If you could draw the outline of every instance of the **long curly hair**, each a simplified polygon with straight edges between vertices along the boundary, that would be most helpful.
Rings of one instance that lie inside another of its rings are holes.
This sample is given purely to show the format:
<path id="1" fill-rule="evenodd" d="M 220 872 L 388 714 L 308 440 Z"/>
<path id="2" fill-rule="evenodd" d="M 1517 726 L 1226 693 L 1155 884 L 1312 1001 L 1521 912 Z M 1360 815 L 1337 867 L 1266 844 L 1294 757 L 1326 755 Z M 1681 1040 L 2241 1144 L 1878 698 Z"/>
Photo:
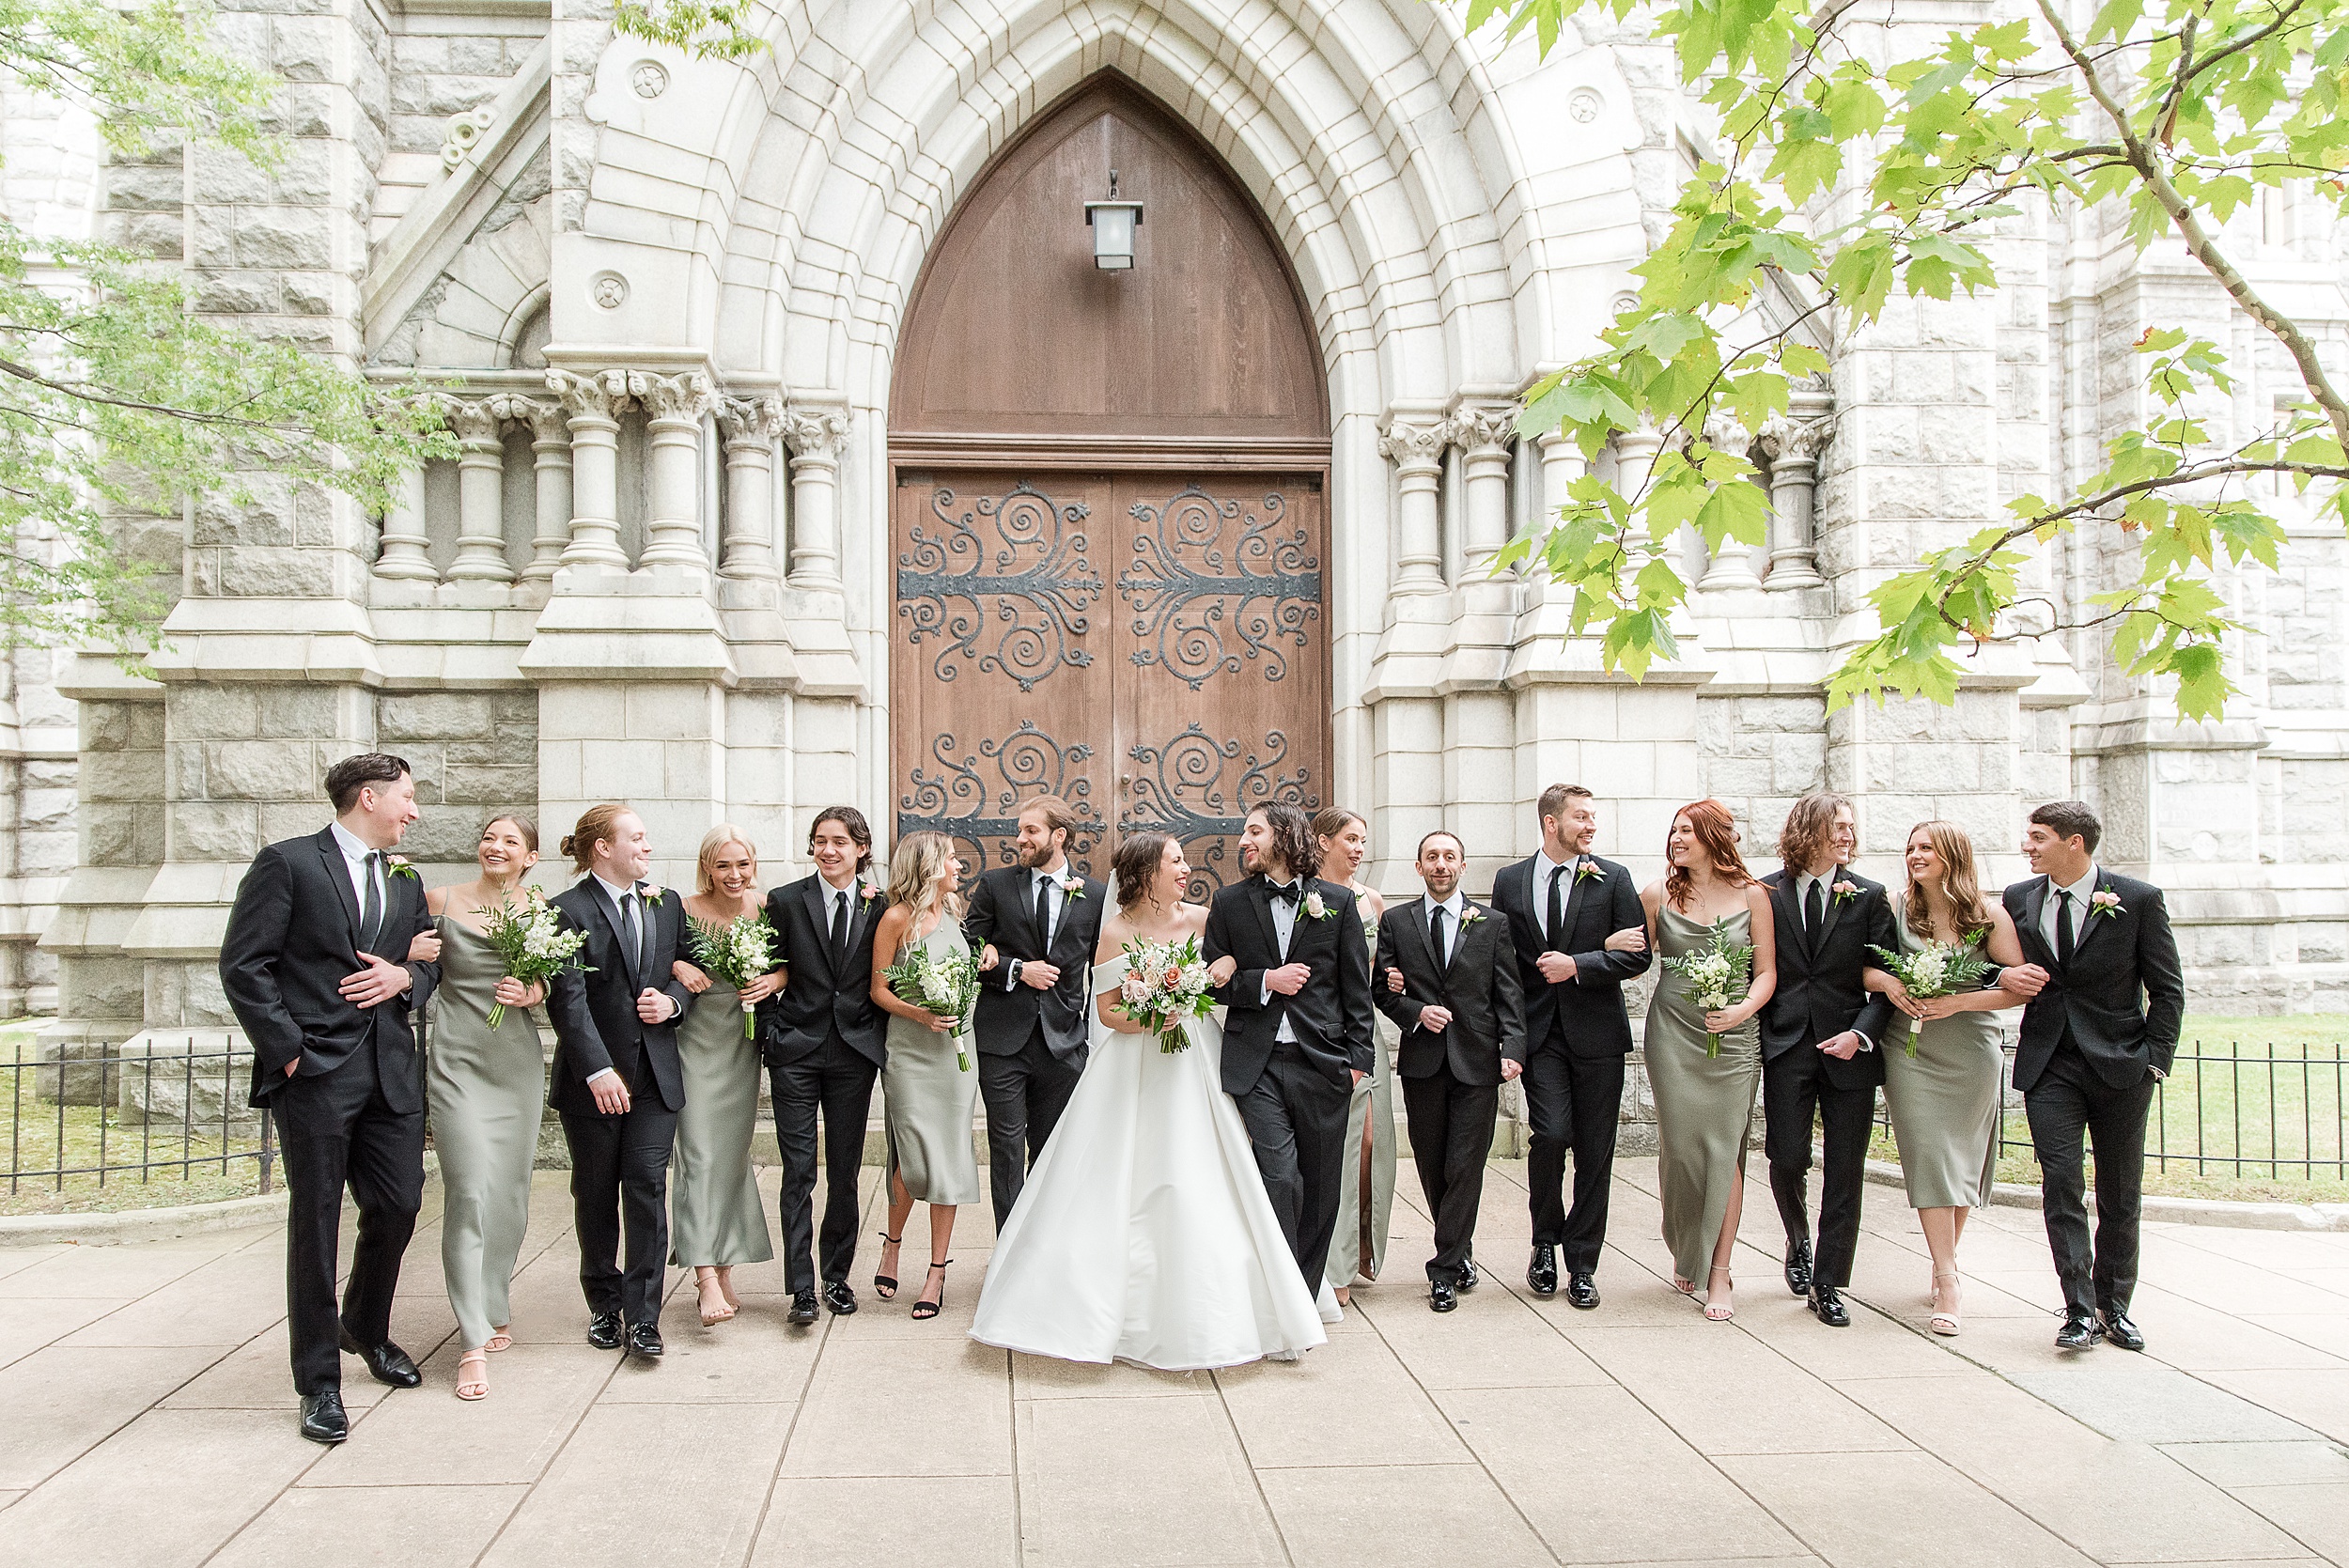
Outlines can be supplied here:
<path id="1" fill-rule="evenodd" d="M 1738 849 L 1738 834 L 1732 812 L 1719 800 L 1709 798 L 1688 804 L 1674 814 L 1674 819 L 1688 817 L 1698 844 L 1710 862 L 1714 874 L 1734 888 L 1746 888 L 1755 883 Z M 1693 878 L 1687 867 L 1671 866 L 1666 878 L 1666 896 L 1675 909 L 1685 909 L 1693 890 Z M 1668 831 L 1666 855 L 1669 862 L 1670 838 Z"/>
<path id="2" fill-rule="evenodd" d="M 1263 815 L 1270 831 L 1273 849 L 1296 878 L 1310 879 L 1318 876 L 1322 855 L 1311 821 L 1300 807 L 1283 801 L 1271 801 L 1252 807 L 1249 815 Z"/>
<path id="3" fill-rule="evenodd" d="M 1804 873 L 1828 846 L 1837 809 L 1852 809 L 1852 802 L 1843 795 L 1821 790 L 1799 798 L 1791 809 L 1781 832 L 1778 845 L 1779 857 L 1791 877 Z"/>
<path id="4" fill-rule="evenodd" d="M 907 905 L 918 918 L 931 901 L 931 890 L 956 854 L 955 841 L 942 832 L 922 831 L 907 833 L 895 843 L 890 859 L 888 891 L 890 903 Z M 963 911 L 964 897 L 958 889 L 944 894 L 940 912 L 943 918 L 959 921 Z"/>
<path id="5" fill-rule="evenodd" d="M 1921 939 L 1968 942 L 1978 938 L 1994 924 L 1990 906 L 1981 887 L 1975 851 L 1969 834 L 1954 823 L 1938 819 L 1921 822 L 1911 829 L 1910 839 L 1922 831 L 1943 868 L 1939 890 L 1951 904 L 1960 929 L 1952 936 L 1942 937 L 1934 930 L 1925 887 L 1909 878 L 1905 892 L 1905 920 L 1910 931 Z"/>

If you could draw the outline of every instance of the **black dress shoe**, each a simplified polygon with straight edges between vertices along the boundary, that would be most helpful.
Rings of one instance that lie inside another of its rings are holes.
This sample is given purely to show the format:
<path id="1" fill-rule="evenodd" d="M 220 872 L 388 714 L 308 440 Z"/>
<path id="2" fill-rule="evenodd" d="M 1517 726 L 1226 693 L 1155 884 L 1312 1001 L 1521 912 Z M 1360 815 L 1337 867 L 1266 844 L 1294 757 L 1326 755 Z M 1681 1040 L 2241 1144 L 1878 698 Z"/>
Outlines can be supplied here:
<path id="1" fill-rule="evenodd" d="M 1450 1312 L 1457 1307 L 1456 1289 L 1452 1281 L 1436 1280 L 1430 1281 L 1430 1302 L 1431 1310 L 1438 1312 Z"/>
<path id="2" fill-rule="evenodd" d="M 817 1319 L 817 1292 L 811 1287 L 796 1291 L 786 1320 L 792 1324 L 802 1325 L 814 1324 Z"/>
<path id="3" fill-rule="evenodd" d="M 1848 1327 L 1852 1320 L 1835 1287 L 1814 1283 L 1807 1297 L 1808 1307 L 1825 1326 L 1834 1327 Z"/>
<path id="4" fill-rule="evenodd" d="M 833 1281 L 825 1286 L 822 1293 L 823 1303 L 834 1315 L 847 1315 L 858 1311 L 858 1303 L 851 1288 L 844 1281 Z"/>
<path id="5" fill-rule="evenodd" d="M 2092 1347 L 2103 1334 L 2102 1327 L 2094 1317 L 2084 1313 L 2072 1313 L 2067 1316 L 2056 1338 L 2057 1348 L 2068 1350 L 2085 1350 Z"/>
<path id="6" fill-rule="evenodd" d="M 302 1396 L 300 1431 L 303 1437 L 317 1443 L 331 1445 L 344 1442 L 350 1434 L 348 1419 L 338 1389 Z"/>
<path id="7" fill-rule="evenodd" d="M 1459 1267 L 1455 1288 L 1461 1292 L 1472 1290 L 1481 1282 L 1481 1276 L 1472 1259 L 1464 1259 Z"/>
<path id="8" fill-rule="evenodd" d="M 1810 1242 L 1806 1239 L 1797 1239 L 1790 1243 L 1784 1261 L 1783 1272 L 1786 1284 L 1795 1296 L 1803 1297 L 1810 1295 L 1813 1281 L 1812 1256 Z"/>
<path id="9" fill-rule="evenodd" d="M 592 1317 L 586 1335 L 587 1342 L 594 1347 L 602 1350 L 618 1349 L 622 1334 L 622 1319 L 617 1312 L 598 1312 Z"/>
<path id="10" fill-rule="evenodd" d="M 629 1354 L 648 1358 L 657 1358 L 662 1356 L 665 1350 L 664 1343 L 656 1324 L 647 1322 L 629 1325 L 626 1335 L 626 1348 Z"/>
<path id="11" fill-rule="evenodd" d="M 415 1388 L 422 1382 L 420 1372 L 406 1352 L 388 1340 L 378 1345 L 363 1347 L 346 1327 L 341 1334 L 341 1348 L 345 1353 L 359 1356 L 374 1380 L 394 1388 Z"/>
<path id="12" fill-rule="evenodd" d="M 1555 1293 L 1558 1286 L 1558 1274 L 1555 1245 L 1536 1242 L 1533 1246 L 1527 1276 L 1528 1286 L 1535 1295 L 1547 1296 Z"/>
<path id="13" fill-rule="evenodd" d="M 2102 1337 L 2118 1348 L 2132 1351 L 2143 1351 L 2145 1344 L 2144 1337 L 2125 1312 L 2108 1311 L 2103 1313 L 2100 1327 Z"/>
<path id="14" fill-rule="evenodd" d="M 1601 1297 L 1590 1270 L 1571 1272 L 1566 1287 L 1566 1297 L 1572 1307 L 1580 1310 L 1593 1310 L 1600 1305 Z"/>

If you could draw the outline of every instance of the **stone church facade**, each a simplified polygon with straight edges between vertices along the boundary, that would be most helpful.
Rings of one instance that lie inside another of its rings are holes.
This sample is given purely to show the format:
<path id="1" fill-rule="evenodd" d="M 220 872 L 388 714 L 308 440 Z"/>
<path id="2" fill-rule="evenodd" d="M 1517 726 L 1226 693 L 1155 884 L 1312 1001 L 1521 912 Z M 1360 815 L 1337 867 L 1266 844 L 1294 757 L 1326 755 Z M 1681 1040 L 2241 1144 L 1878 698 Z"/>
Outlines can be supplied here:
<path id="1" fill-rule="evenodd" d="M 1761 859 L 1791 798 L 1825 784 L 1859 799 L 1864 865 L 1890 880 L 1912 822 L 1948 816 L 1972 828 L 2002 879 L 2030 804 L 2077 794 L 2105 814 L 2109 864 L 2167 885 L 2200 1001 L 2228 1012 L 2341 1006 L 2349 972 L 2349 566 L 2338 529 L 2296 527 L 2282 571 L 2241 578 L 2240 700 L 2224 723 L 2182 726 L 2089 635 L 2040 635 L 1983 655 L 1953 706 L 1825 710 L 1827 672 L 1874 625 L 1863 596 L 1886 573 L 1975 529 L 2009 495 L 2063 486 L 2133 411 L 2131 341 L 2153 320 L 2201 322 L 2250 369 L 2241 417 L 2293 391 L 2285 366 L 2175 257 L 2134 262 L 2095 213 L 2015 219 L 1999 241 L 2001 288 L 1977 300 L 1897 305 L 1750 444 L 1774 512 L 1764 548 L 1685 556 L 1697 583 L 1678 660 L 1638 683 L 1608 675 L 1542 581 L 1488 574 L 1490 556 L 1583 470 L 1578 450 L 1513 434 L 1514 395 L 1589 348 L 1624 296 L 1703 135 L 1662 53 L 1638 35 L 1586 28 L 1545 60 L 1419 0 L 791 0 L 770 8 L 771 51 L 741 65 L 693 61 L 615 36 L 597 7 L 542 0 L 230 0 L 222 25 L 285 77 L 286 162 L 267 172 L 211 150 L 105 165 L 86 130 L 20 96 L 5 100 L 6 203 L 17 223 L 107 237 L 185 268 L 203 307 L 397 381 L 440 384 L 461 457 L 413 474 L 388 518 L 265 474 L 251 503 L 122 524 L 171 592 L 163 645 L 136 675 L 92 652 L 17 652 L 0 716 L 0 1009 L 53 1011 L 65 1048 L 228 1029 L 212 959 L 238 878 L 258 845 L 319 826 L 323 768 L 353 749 L 395 750 L 416 765 L 426 816 L 409 845 L 429 881 L 456 879 L 488 815 L 520 807 L 554 840 L 584 804 L 624 797 L 644 812 L 671 881 L 713 821 L 743 823 L 776 879 L 798 873 L 812 808 L 856 802 L 883 831 L 940 826 L 993 858 L 1020 795 L 1053 786 L 1078 802 L 1095 864 L 1120 831 L 1168 825 L 1190 840 L 1206 883 L 1230 876 L 1228 832 L 1255 799 L 1354 806 L 1372 821 L 1377 884 L 1405 890 L 1413 844 L 1439 825 L 1467 838 L 1473 888 L 1537 840 L 1530 802 L 1548 782 L 1579 779 L 1603 799 L 1602 849 L 1652 875 L 1674 805 L 1711 793 L 1736 809 Z M 2244 220 L 2243 248 L 2337 347 L 2349 322 L 2336 239 L 2280 203 Z M 2035 563 L 2034 592 L 2066 608 L 2135 571 L 2126 539 L 2091 534 Z M 1115 197 L 1143 204 L 1127 269 L 1100 266 Z M 1597 460 L 1633 475 L 1657 442 L 1634 435 Z"/>

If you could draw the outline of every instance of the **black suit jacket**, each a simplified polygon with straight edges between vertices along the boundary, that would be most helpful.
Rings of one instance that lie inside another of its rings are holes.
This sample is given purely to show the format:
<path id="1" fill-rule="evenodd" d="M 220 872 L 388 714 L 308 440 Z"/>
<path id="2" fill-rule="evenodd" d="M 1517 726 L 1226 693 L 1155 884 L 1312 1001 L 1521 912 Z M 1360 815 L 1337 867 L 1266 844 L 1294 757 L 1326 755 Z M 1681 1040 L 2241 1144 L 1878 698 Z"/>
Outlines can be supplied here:
<path id="1" fill-rule="evenodd" d="M 990 870 L 976 879 L 962 928 L 974 954 L 992 942 L 999 955 L 998 968 L 982 975 L 973 1025 L 982 1054 L 1008 1054 L 1020 1049 L 1040 1020 L 1049 1048 L 1059 1060 L 1081 1067 L 1086 1058 L 1091 1019 L 1088 1014 L 1089 975 L 1103 917 L 1104 883 L 1082 877 L 1082 895 L 1054 893 L 1061 903 L 1049 953 L 1037 925 L 1032 893 L 1034 873 L 1024 865 Z M 1007 981 L 1010 959 L 1050 962 L 1061 970 L 1059 981 L 1047 991 Z"/>
<path id="2" fill-rule="evenodd" d="M 1527 1052 L 1525 1015 L 1511 922 L 1506 915 L 1465 899 L 1461 925 L 1448 935 L 1451 951 L 1442 972 L 1437 970 L 1425 899 L 1416 898 L 1389 908 L 1380 923 L 1374 977 L 1397 968 L 1406 981 L 1401 994 L 1374 982 L 1374 1001 L 1403 1032 L 1395 1070 L 1406 1079 L 1432 1077 L 1447 1068 L 1458 1081 L 1477 1088 L 1500 1084 L 1503 1059 L 1523 1064 Z M 1453 1020 L 1439 1032 L 1420 1028 L 1420 1015 L 1430 1004 L 1450 1008 Z"/>
<path id="3" fill-rule="evenodd" d="M 657 904 L 639 904 L 651 932 L 651 962 L 640 975 L 633 955 L 625 954 L 607 895 L 587 877 L 550 899 L 566 928 L 588 933 L 578 959 L 593 972 L 568 968 L 552 980 L 547 1007 L 557 1039 L 551 1075 L 550 1102 L 561 1113 L 599 1115 L 586 1079 L 606 1067 L 614 1071 L 636 1095 L 648 1079 L 668 1110 L 680 1110 L 685 1103 L 676 1036 L 677 1024 L 692 1001 L 692 994 L 673 974 L 674 962 L 685 954 L 683 899 L 677 890 L 666 889 Z M 671 997 L 677 1008 L 669 1021 L 646 1025 L 637 1017 L 636 998 L 646 986 Z"/>
<path id="4" fill-rule="evenodd" d="M 286 1079 L 286 1065 L 300 1058 L 299 1077 L 322 1076 L 372 1042 L 386 1102 L 396 1110 L 415 1111 L 423 1105 L 421 1065 L 410 1020 L 426 1006 L 439 974 L 438 965 L 405 961 L 412 939 L 431 925 L 420 878 L 386 867 L 383 921 L 376 955 L 403 963 L 413 979 L 409 992 L 364 1011 L 339 995 L 340 982 L 362 967 L 357 955 L 361 908 L 340 848 L 330 830 L 268 846 L 257 856 L 239 886 L 217 965 L 226 996 L 255 1051 L 249 1103 L 259 1107 Z"/>
<path id="5" fill-rule="evenodd" d="M 1797 1049 L 1812 1050 L 1821 1042 L 1852 1029 L 1865 1034 L 1875 1047 L 1846 1061 L 1818 1053 L 1829 1082 L 1839 1089 L 1858 1089 L 1884 1082 L 1884 1055 L 1898 1015 L 1888 997 L 1864 989 L 1864 969 L 1881 962 L 1868 949 L 1874 945 L 1897 954 L 1899 939 L 1886 888 L 1844 866 L 1828 874 L 1822 933 L 1814 939 L 1806 932 L 1796 891 L 1797 878 L 1782 868 L 1761 877 L 1772 899 L 1776 934 L 1776 988 L 1759 1016 L 1759 1030 L 1766 1062 Z M 1838 899 L 1830 891 L 1835 883 L 1848 881 L 1859 890 Z"/>
<path id="6" fill-rule="evenodd" d="M 1370 953 L 1351 889 L 1314 877 L 1303 881 L 1304 892 L 1322 900 L 1324 917 L 1315 920 L 1299 906 L 1287 955 L 1281 954 L 1267 879 L 1260 873 L 1218 892 L 1210 906 L 1202 951 L 1209 964 L 1229 954 L 1239 965 L 1230 983 L 1212 994 L 1228 1008 L 1222 1051 L 1222 1083 L 1226 1094 L 1242 1094 L 1257 1081 L 1271 1058 L 1279 1023 L 1287 1017 L 1300 1048 L 1338 1083 L 1350 1086 L 1350 1071 L 1373 1071 L 1374 1010 L 1369 986 Z M 1264 973 L 1291 962 L 1307 964 L 1312 975 L 1294 997 L 1264 992 Z"/>
<path id="7" fill-rule="evenodd" d="M 1625 982 L 1648 970 L 1650 952 L 1607 952 L 1603 943 L 1617 931 L 1644 927 L 1645 918 L 1638 889 L 1626 866 L 1595 856 L 1589 858 L 1598 870 L 1568 892 L 1563 910 L 1564 944 L 1554 950 L 1545 938 L 1548 887 L 1535 888 L 1543 857 L 1536 855 L 1502 868 L 1497 876 L 1491 906 L 1507 918 L 1524 999 L 1525 1036 L 1530 1048 L 1562 1034 L 1566 1048 L 1579 1055 L 1628 1054 L 1634 1044 L 1621 988 Z M 1537 960 L 1543 951 L 1563 951 L 1575 960 L 1577 979 L 1553 984 L 1542 976 Z"/>
<path id="8" fill-rule="evenodd" d="M 830 937 L 829 889 L 818 875 L 813 875 L 770 891 L 765 918 L 777 934 L 775 962 L 788 970 L 786 986 L 759 1007 L 765 1057 L 771 1065 L 798 1061 L 820 1051 L 832 1032 L 878 1067 L 885 1063 L 886 1016 L 870 999 L 873 934 L 886 907 L 886 896 L 861 879 L 852 893 L 847 959 L 836 969 Z"/>
<path id="9" fill-rule="evenodd" d="M 2013 1079 L 2017 1089 L 2032 1088 L 2067 1032 L 2092 1070 L 2113 1088 L 2129 1088 L 2142 1081 L 2149 1066 L 2169 1073 L 2176 1052 L 2185 1001 L 2183 973 L 2161 890 L 2098 868 L 2094 892 L 2110 892 L 2120 899 L 2118 914 L 2087 913 L 2080 925 L 2071 964 L 2060 966 L 2041 926 L 2051 880 L 2043 875 L 2008 887 L 2002 896 L 2029 960 L 2048 970 L 2050 981 L 2025 1007 Z"/>

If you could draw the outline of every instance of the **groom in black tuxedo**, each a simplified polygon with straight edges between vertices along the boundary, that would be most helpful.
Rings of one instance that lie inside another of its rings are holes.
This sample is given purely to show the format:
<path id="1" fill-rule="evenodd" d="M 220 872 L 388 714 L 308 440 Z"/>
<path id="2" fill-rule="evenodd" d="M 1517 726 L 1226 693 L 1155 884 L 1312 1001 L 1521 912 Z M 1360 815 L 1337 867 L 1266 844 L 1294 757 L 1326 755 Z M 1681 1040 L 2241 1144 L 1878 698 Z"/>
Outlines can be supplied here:
<path id="1" fill-rule="evenodd" d="M 1230 954 L 1238 965 L 1229 983 L 1211 993 L 1228 1008 L 1221 1057 L 1221 1085 L 1242 1113 L 1263 1180 L 1310 1292 L 1319 1293 L 1337 1215 L 1349 1132 L 1346 1116 L 1354 1083 L 1373 1069 L 1373 1008 L 1369 986 L 1369 954 L 1354 893 L 1344 886 L 1316 878 L 1320 848 L 1302 810 L 1278 801 L 1254 807 L 1247 816 L 1240 846 L 1247 879 L 1217 892 L 1206 921 L 1202 954 L 1210 964 Z"/>
<path id="2" fill-rule="evenodd" d="M 2094 860 L 2102 825 L 2081 801 L 2044 804 L 2031 814 L 2023 850 L 2037 876 L 2006 888 L 2003 900 L 2030 965 L 2025 977 L 2009 970 L 2000 985 L 2021 992 L 2044 971 L 2046 979 L 2025 1008 L 2012 1081 L 2022 1092 L 2043 1177 L 2043 1215 L 2067 1310 L 2057 1345 L 2084 1351 L 2101 1338 L 2123 1349 L 2141 1350 L 2145 1341 L 2128 1314 L 2137 1276 L 2144 1138 L 2155 1086 L 2171 1070 L 2186 1001 L 2182 970 L 2161 890 L 2103 869 Z M 2083 1139 L 2093 1147 L 2097 1222 L 2092 1238 L 2085 1204 Z"/>
<path id="3" fill-rule="evenodd" d="M 1044 796 L 1024 802 L 1018 817 L 1017 865 L 988 871 L 976 879 L 964 923 L 966 939 L 982 956 L 983 976 L 974 1018 L 981 1092 L 986 1104 L 994 1219 L 999 1234 L 1021 1192 L 1026 1173 L 1051 1135 L 1085 1065 L 1089 1040 L 1088 977 L 1101 924 L 1102 882 L 1074 874 L 1066 848 L 1079 818 L 1059 797 Z"/>
<path id="4" fill-rule="evenodd" d="M 1413 1157 L 1435 1223 L 1436 1256 L 1427 1264 L 1432 1311 L 1454 1311 L 1457 1291 L 1473 1286 L 1472 1244 L 1485 1172 L 1494 1135 L 1501 1082 L 1519 1077 L 1527 1055 L 1522 995 L 1508 916 L 1468 901 L 1459 890 L 1466 851 L 1457 836 L 1439 829 L 1422 838 L 1415 860 L 1426 895 L 1391 908 L 1380 923 L 1375 973 L 1400 972 L 1405 989 L 1377 988 L 1375 1002 L 1402 1031 L 1395 1070 L 1401 1083 Z"/>
<path id="5" fill-rule="evenodd" d="M 363 753 L 335 763 L 324 779 L 336 820 L 318 834 L 273 844 L 261 850 L 241 881 L 222 943 L 218 968 L 225 993 L 255 1053 L 249 1103 L 268 1110 L 274 1120 L 288 1183 L 288 1327 L 303 1437 L 329 1444 L 348 1437 L 337 1348 L 359 1355 L 378 1382 L 413 1388 L 421 1378 L 411 1358 L 388 1338 L 398 1270 L 423 1196 L 424 1105 L 422 1065 L 410 1021 L 427 1003 L 439 973 L 437 963 L 409 960 L 412 940 L 433 931 L 419 878 L 390 852 L 418 815 L 409 765 L 385 753 Z M 339 1316 L 334 1296 L 342 1192 L 348 1184 L 359 1211 L 357 1243 Z"/>
<path id="6" fill-rule="evenodd" d="M 1899 939 L 1885 887 L 1848 869 L 1858 843 L 1853 807 L 1843 796 L 1819 791 L 1797 800 L 1779 836 L 1782 868 L 1766 875 L 1778 935 L 1776 989 L 1760 1016 L 1766 1151 L 1772 1187 L 1786 1235 L 1785 1280 L 1825 1326 L 1843 1327 L 1852 1321 L 1839 1292 L 1848 1286 L 1859 1236 L 1867 1149 L 1873 1128 L 1876 1089 L 1884 1080 L 1882 1044 L 1897 1017 L 1888 997 L 1863 988 L 1871 946 L 1899 952 Z M 1806 1189 L 1814 1124 L 1824 1126 L 1824 1158 L 1817 1244 L 1812 1248 Z"/>

